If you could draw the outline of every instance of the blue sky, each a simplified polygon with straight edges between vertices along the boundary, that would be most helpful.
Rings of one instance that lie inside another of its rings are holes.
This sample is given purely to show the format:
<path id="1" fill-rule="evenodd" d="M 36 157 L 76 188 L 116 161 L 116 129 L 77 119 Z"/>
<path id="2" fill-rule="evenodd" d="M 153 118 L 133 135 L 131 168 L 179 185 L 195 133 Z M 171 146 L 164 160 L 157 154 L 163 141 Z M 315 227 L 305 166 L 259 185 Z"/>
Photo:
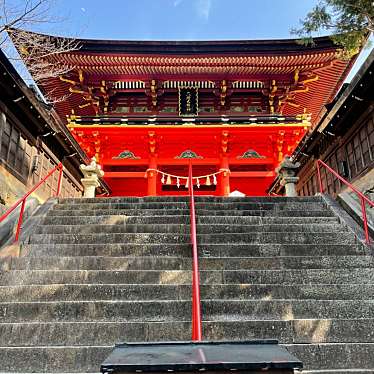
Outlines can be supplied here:
<path id="1" fill-rule="evenodd" d="M 291 38 L 290 29 L 299 25 L 299 21 L 316 4 L 318 0 L 55 0 L 54 13 L 64 21 L 41 26 L 43 31 L 64 36 L 71 36 L 79 38 L 144 40 L 213 40 L 236 39 L 266 39 Z M 370 52 L 367 48 L 360 56 L 347 79 L 349 81 Z"/>
<path id="2" fill-rule="evenodd" d="M 298 27 L 301 19 L 317 4 L 318 0 L 51 0 L 52 22 L 34 23 L 31 30 L 46 33 L 77 38 L 137 40 L 224 40 L 253 39 L 278 39 L 295 37 L 290 34 L 291 28 Z M 350 81 L 372 49 L 367 49 L 362 52 L 346 80 Z M 17 69 L 27 81 L 32 81 L 24 66 L 18 62 Z M 23 5 L 25 0 L 9 0 L 8 4 L 14 4 Z M 14 53 L 10 47 L 10 54 Z"/>
<path id="3" fill-rule="evenodd" d="M 161 40 L 174 39 L 183 40 L 222 39 L 245 39 L 286 38 L 290 36 L 289 29 L 298 24 L 298 20 L 303 17 L 315 4 L 316 0 L 56 0 L 56 14 L 64 16 L 66 20 L 63 25 L 51 25 L 57 33 L 69 34 L 76 37 L 110 39 L 146 39 Z"/>

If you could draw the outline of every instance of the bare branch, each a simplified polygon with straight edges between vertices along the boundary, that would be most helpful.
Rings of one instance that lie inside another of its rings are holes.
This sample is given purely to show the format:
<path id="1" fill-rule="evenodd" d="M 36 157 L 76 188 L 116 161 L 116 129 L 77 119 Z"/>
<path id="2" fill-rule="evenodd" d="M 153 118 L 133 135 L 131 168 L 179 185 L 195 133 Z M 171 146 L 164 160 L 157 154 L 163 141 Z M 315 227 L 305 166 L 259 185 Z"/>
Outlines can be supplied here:
<path id="1" fill-rule="evenodd" d="M 4 31 L 6 31 L 10 28 L 14 27 L 15 25 L 21 21 L 24 21 L 27 17 L 29 15 L 33 13 L 42 5 L 43 1 L 39 0 L 37 3 L 29 8 L 28 7 L 29 2 L 27 2 L 23 13 L 19 14 L 18 16 L 10 21 L 6 17 L 6 23 L 0 27 L 0 33 Z M 4 7 L 5 12 L 6 11 L 6 7 Z M 4 3 L 5 5 L 5 0 Z"/>
<path id="2" fill-rule="evenodd" d="M 0 46 L 11 60 L 25 80 L 42 86 L 51 79 L 68 73 L 75 67 L 70 65 L 62 63 L 57 57 L 57 55 L 73 51 L 79 48 L 78 43 L 73 39 L 53 37 L 33 32 L 22 30 L 25 29 L 33 29 L 35 25 L 55 22 L 59 19 L 52 17 L 53 11 L 52 3 L 56 0 L 32 0 L 14 1 L 0 0 Z M 55 103 L 67 100 L 68 96 L 60 97 L 57 92 L 53 92 L 49 97 L 44 97 L 50 103 Z"/>
<path id="3" fill-rule="evenodd" d="M 44 81 L 50 78 L 58 77 L 74 69 L 74 66 L 61 63 L 54 57 L 60 54 L 70 52 L 78 49 L 79 47 L 78 43 L 73 39 L 53 37 L 47 35 L 39 34 L 17 29 L 18 30 L 9 30 L 8 32 L 13 43 L 20 55 L 20 57 L 28 69 L 35 82 L 43 84 Z"/>

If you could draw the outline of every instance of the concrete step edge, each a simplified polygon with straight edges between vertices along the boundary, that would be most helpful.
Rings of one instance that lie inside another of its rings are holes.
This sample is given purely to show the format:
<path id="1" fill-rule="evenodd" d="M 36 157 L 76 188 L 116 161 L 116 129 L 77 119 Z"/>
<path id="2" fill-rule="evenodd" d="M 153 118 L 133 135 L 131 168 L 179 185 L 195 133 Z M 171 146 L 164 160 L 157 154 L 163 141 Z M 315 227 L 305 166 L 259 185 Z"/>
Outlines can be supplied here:
<path id="1" fill-rule="evenodd" d="M 337 259 L 344 258 L 356 258 L 361 259 L 362 257 L 366 257 L 374 260 L 372 256 L 368 255 L 349 254 L 339 255 L 333 254 L 335 255 L 325 255 L 309 256 L 305 255 L 297 256 L 241 256 L 237 257 L 225 256 L 209 256 L 199 255 L 199 260 L 226 260 L 233 259 L 237 260 L 246 259 L 252 259 L 256 260 L 259 259 L 263 260 L 282 259 L 302 259 L 315 259 L 319 260 L 327 258 Z M 38 259 L 44 260 L 45 259 L 83 259 L 115 259 L 113 260 L 122 259 L 126 260 L 137 259 L 149 259 L 150 256 L 103 256 L 101 255 L 97 256 L 91 255 L 93 256 L 41 256 L 35 257 Z M 192 257 L 183 256 L 169 256 L 165 255 L 152 259 L 169 260 L 176 260 L 181 261 L 188 260 L 192 260 Z M 11 259 L 15 261 L 27 259 L 36 259 L 33 257 L 15 257 Z"/>
<path id="2" fill-rule="evenodd" d="M 19 305 L 28 304 L 32 305 L 69 304 L 96 304 L 101 303 L 117 305 L 120 304 L 130 305 L 135 303 L 142 304 L 151 304 L 158 303 L 162 304 L 181 303 L 191 303 L 191 299 L 174 299 L 162 300 L 158 299 L 154 300 L 97 300 L 83 300 L 41 301 L 27 301 L 23 302 L 15 301 L 0 301 L 0 306 L 4 304 L 9 305 Z M 257 302 L 266 303 L 285 303 L 283 302 L 292 303 L 319 303 L 328 304 L 343 303 L 356 302 L 363 305 L 374 305 L 374 299 L 366 300 L 353 299 L 343 300 L 330 300 L 308 299 L 295 299 L 289 298 L 291 299 L 243 299 L 211 299 L 201 300 L 210 303 L 225 303 L 236 302 L 244 304 L 245 303 L 259 303 Z M 313 320 L 316 318 L 309 318 Z"/>
<path id="3" fill-rule="evenodd" d="M 102 325 L 109 324 L 107 325 L 122 324 L 136 325 L 147 324 L 160 324 L 158 325 L 166 324 L 191 323 L 191 320 L 177 319 L 179 320 L 167 321 L 125 321 L 127 322 L 119 321 L 104 321 L 100 320 L 94 321 L 48 321 L 6 322 L 0 322 L 0 326 L 3 325 L 51 325 L 81 325 L 79 324 L 91 325 L 95 324 Z M 243 319 L 235 321 L 229 320 L 224 320 L 226 321 L 216 319 L 202 320 L 202 324 L 219 323 L 217 324 L 246 323 L 268 323 L 275 322 L 290 323 L 304 321 L 318 321 L 363 322 L 374 321 L 374 317 L 372 318 L 303 318 L 296 318 L 292 320 L 276 319 L 263 319 L 259 320 L 255 319 Z"/>
<path id="4" fill-rule="evenodd" d="M 99 233 L 95 233 L 73 234 L 65 233 L 61 234 L 47 233 L 36 233 L 31 236 L 44 236 L 61 235 L 65 236 L 78 235 L 83 236 L 88 235 L 92 236 L 109 235 L 113 235 L 117 234 L 122 235 L 140 235 L 144 234 L 151 235 L 161 235 L 174 236 L 176 235 L 190 238 L 190 234 L 175 232 L 128 232 L 110 233 L 103 232 Z M 244 232 L 222 233 L 198 233 L 197 235 L 198 237 L 211 236 L 219 236 L 236 235 L 238 236 L 256 234 L 254 233 L 273 234 L 285 234 L 281 231 L 268 231 L 264 232 L 260 231 L 254 231 L 246 233 Z M 336 234 L 354 237 L 351 233 L 347 232 L 333 231 L 328 231 L 324 232 L 318 231 L 294 231 L 286 233 L 287 235 L 296 234 L 325 234 L 323 235 L 332 234 Z M 299 225 L 302 227 L 304 225 Z"/>
<path id="5" fill-rule="evenodd" d="M 224 269 L 210 270 L 200 270 L 200 273 L 212 274 L 216 272 L 235 272 L 260 273 L 264 274 L 277 272 L 280 273 L 289 272 L 300 273 L 311 272 L 309 273 L 318 272 L 336 272 L 341 273 L 343 269 L 349 273 L 353 271 L 365 271 L 371 274 L 372 272 L 370 268 L 363 269 L 360 267 L 355 268 L 346 268 L 348 269 L 341 268 L 333 269 L 335 268 L 321 269 L 271 269 L 267 270 L 261 269 L 236 269 L 228 270 Z M 94 269 L 90 270 L 68 269 L 57 270 L 51 269 L 35 269 L 37 270 L 30 269 L 24 270 L 18 269 L 13 270 L 5 271 L 4 270 L 3 274 L 19 272 L 23 273 L 28 272 L 52 273 L 59 272 L 63 273 L 72 272 L 86 272 L 109 273 L 137 273 L 141 272 L 145 273 L 176 272 L 192 272 L 192 269 L 178 270 L 173 269 L 171 270 L 155 270 L 151 269 L 139 270 L 96 270 Z"/>
<path id="6" fill-rule="evenodd" d="M 18 350 L 21 349 L 56 349 L 60 350 L 65 349 L 71 349 L 94 348 L 114 348 L 114 345 L 85 345 L 73 346 L 69 345 L 63 346 L 53 346 L 38 345 L 34 346 L 15 346 L 5 347 L 8 349 Z M 279 345 L 287 347 L 298 346 L 339 346 L 337 345 L 346 346 L 354 346 L 367 345 L 374 346 L 374 342 L 362 342 L 354 343 L 356 342 L 349 343 L 351 342 L 345 343 L 333 342 L 331 343 L 301 343 L 281 344 Z"/>
<path id="7" fill-rule="evenodd" d="M 287 227 L 291 225 L 288 223 L 281 224 L 277 223 L 265 223 L 253 224 L 249 223 L 247 224 L 225 223 L 216 223 L 202 224 L 198 223 L 196 227 L 206 227 L 217 226 L 219 227 L 224 226 L 237 227 L 235 226 L 243 227 L 252 226 L 256 227 L 271 226 L 283 226 Z M 156 223 L 132 223 L 120 222 L 122 223 L 107 224 L 99 223 L 89 224 L 95 226 L 103 227 L 118 226 L 129 226 L 133 227 L 138 226 L 152 226 Z M 49 228 L 58 227 L 86 227 L 86 224 L 43 224 L 43 227 Z M 344 227 L 339 223 L 335 222 L 331 222 L 325 223 L 317 222 L 312 224 L 314 226 L 331 226 Z M 177 227 L 184 226 L 189 226 L 189 223 L 163 223 L 156 225 L 159 226 Z M 305 223 L 292 223 L 292 227 L 305 227 Z"/>
<path id="8" fill-rule="evenodd" d="M 105 243 L 107 244 L 99 243 L 35 243 L 27 243 L 26 246 L 46 246 L 50 247 L 51 245 L 66 246 L 82 247 L 93 246 L 102 246 L 107 247 L 112 245 L 117 247 L 118 245 L 135 247 L 134 246 L 140 247 L 149 246 L 159 247 L 163 245 L 159 243 L 133 243 L 129 244 L 123 243 Z M 270 247 L 274 246 L 274 243 L 230 243 L 230 248 L 235 246 L 240 247 L 244 247 L 248 248 L 255 247 L 253 248 L 262 247 Z M 320 245 L 313 243 L 279 243 L 278 245 L 284 248 L 292 247 L 293 248 L 297 248 L 301 245 L 304 247 L 320 247 Z M 339 248 L 343 246 L 344 247 L 357 247 L 364 248 L 359 242 L 351 244 L 335 244 L 329 243 L 323 244 L 323 247 L 335 247 Z M 226 246 L 226 244 L 218 243 L 206 243 L 198 245 L 201 247 L 219 247 Z M 188 243 L 168 243 L 168 246 L 186 246 L 191 245 Z"/>
<path id="9" fill-rule="evenodd" d="M 0 288 L 38 287 L 59 286 L 65 286 L 69 287 L 73 286 L 96 287 L 100 286 L 107 287 L 132 287 L 137 286 L 141 288 L 145 286 L 158 287 L 191 287 L 191 284 L 182 284 L 178 283 L 168 284 L 141 283 L 67 283 L 49 283 L 47 284 L 40 284 L 10 285 L 1 285 Z M 217 283 L 201 284 L 201 286 L 206 287 L 215 287 L 219 286 L 234 287 L 247 286 L 272 287 L 276 286 L 281 287 L 290 287 L 296 284 L 288 284 L 260 283 L 252 283 Z M 366 282 L 364 283 L 327 283 L 297 284 L 301 287 L 312 287 L 319 286 L 324 287 L 329 286 L 333 287 L 350 286 L 371 286 L 372 284 Z"/>

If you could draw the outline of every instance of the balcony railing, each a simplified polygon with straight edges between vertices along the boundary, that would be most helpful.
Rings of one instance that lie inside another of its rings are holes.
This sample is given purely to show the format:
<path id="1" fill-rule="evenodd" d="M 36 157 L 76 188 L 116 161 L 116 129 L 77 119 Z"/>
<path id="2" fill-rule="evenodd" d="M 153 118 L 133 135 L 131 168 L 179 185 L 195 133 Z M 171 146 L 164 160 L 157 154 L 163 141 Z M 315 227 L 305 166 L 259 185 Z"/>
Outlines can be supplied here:
<path id="1" fill-rule="evenodd" d="M 235 114 L 231 115 L 201 115 L 194 117 L 182 117 L 174 115 L 146 115 L 142 114 L 138 115 L 133 114 L 129 115 L 125 114 L 120 115 L 112 114 L 111 115 L 91 116 L 72 116 L 69 120 L 69 125 L 146 125 L 183 125 L 185 124 L 206 125 L 212 124 L 217 125 L 247 125 L 252 123 L 261 124 L 272 124 L 277 123 L 281 124 L 285 123 L 294 124 L 304 124 L 306 119 L 301 116 L 263 115 L 265 114 L 251 115 L 239 115 Z"/>

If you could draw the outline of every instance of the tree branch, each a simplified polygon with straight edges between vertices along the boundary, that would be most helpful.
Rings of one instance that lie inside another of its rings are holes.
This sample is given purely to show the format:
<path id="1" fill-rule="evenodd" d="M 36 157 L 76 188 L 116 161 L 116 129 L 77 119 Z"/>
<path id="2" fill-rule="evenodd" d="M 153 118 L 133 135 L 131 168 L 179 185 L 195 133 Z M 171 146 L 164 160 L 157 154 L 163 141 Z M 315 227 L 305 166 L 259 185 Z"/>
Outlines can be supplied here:
<path id="1" fill-rule="evenodd" d="M 2 26 L 0 28 L 0 33 L 7 31 L 18 23 L 25 19 L 29 14 L 33 13 L 36 9 L 42 5 L 43 1 L 44 0 L 39 0 L 36 4 L 29 9 L 27 10 L 11 21 L 6 20 L 6 23 Z M 5 0 L 4 3 L 4 9 L 6 9 L 5 4 Z"/>

